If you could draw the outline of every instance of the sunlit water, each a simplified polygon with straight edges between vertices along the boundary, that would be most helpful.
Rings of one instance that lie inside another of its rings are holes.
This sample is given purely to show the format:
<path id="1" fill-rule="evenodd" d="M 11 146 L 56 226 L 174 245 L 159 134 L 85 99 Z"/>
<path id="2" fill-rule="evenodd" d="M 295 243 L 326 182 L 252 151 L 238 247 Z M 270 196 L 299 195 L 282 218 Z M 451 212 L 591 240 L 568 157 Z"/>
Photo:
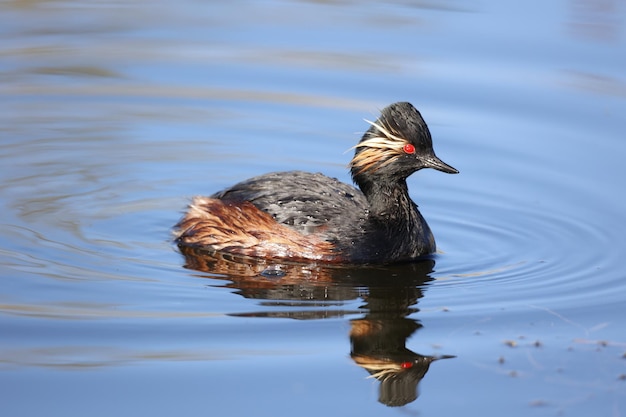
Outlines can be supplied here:
<path id="1" fill-rule="evenodd" d="M 515 7 L 493 2 L 275 2 L 223 5 L 204 3 L 11 2 L 0 5 L 0 77 L 0 199 L 1 207 L 0 375 L 2 415 L 310 415 L 622 415 L 626 413 L 626 269 L 622 266 L 626 201 L 624 178 L 626 87 L 626 7 L 619 1 L 573 0 L 551 4 L 532 2 Z M 411 193 L 435 233 L 440 251 L 432 263 L 351 269 L 293 265 L 266 265 L 178 252 L 169 234 L 192 195 L 212 193 L 255 174 L 292 169 L 319 171 L 348 182 L 349 149 L 382 107 L 403 99 L 417 105 L 431 128 L 436 154 L 462 172 L 457 176 L 422 170 L 408 179 Z"/>

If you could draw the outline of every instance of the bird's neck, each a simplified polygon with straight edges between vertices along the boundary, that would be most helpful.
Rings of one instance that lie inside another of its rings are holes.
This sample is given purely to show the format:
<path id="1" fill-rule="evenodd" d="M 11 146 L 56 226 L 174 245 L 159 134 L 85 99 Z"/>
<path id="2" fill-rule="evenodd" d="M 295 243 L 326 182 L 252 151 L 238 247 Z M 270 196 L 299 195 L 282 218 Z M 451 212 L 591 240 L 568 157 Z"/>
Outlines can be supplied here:
<path id="1" fill-rule="evenodd" d="M 409 196 L 406 180 L 403 179 L 392 182 L 388 181 L 364 181 L 358 184 L 368 201 L 371 215 L 386 222 L 394 224 L 410 222 L 414 221 L 417 209 L 415 205 Z"/>

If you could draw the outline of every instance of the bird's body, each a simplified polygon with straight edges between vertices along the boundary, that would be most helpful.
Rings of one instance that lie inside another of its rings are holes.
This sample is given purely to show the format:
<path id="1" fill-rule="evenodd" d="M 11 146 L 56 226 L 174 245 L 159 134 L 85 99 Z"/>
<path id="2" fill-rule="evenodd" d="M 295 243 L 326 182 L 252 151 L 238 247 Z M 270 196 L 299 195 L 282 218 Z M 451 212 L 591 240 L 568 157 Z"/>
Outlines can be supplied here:
<path id="1" fill-rule="evenodd" d="M 452 173 L 458 171 L 439 160 L 434 154 L 429 131 L 419 113 L 410 103 L 396 103 L 384 109 L 381 116 L 370 128 L 357 146 L 351 165 L 352 176 L 359 189 L 323 175 L 298 171 L 271 173 L 249 179 L 211 196 L 194 198 L 187 213 L 176 226 L 177 242 L 181 245 L 201 247 L 210 250 L 255 257 L 336 263 L 382 263 L 412 260 L 434 252 L 436 248 L 433 233 L 409 196 L 405 178 L 418 169 L 429 167 Z"/>

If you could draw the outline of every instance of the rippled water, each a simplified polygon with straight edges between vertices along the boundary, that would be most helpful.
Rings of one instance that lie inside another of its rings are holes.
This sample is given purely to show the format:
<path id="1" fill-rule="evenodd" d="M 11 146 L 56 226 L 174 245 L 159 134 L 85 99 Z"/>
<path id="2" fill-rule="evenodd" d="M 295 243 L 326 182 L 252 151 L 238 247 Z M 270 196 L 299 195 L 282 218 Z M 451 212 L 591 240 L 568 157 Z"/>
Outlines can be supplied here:
<path id="1" fill-rule="evenodd" d="M 622 227 L 626 218 L 624 116 L 626 108 L 626 7 L 619 1 L 570 0 L 551 4 L 532 2 L 517 6 L 491 2 L 277 2 L 215 3 L 6 2 L 0 5 L 0 78 L 0 187 L 1 219 L 0 371 L 2 415 L 145 415 L 439 415 L 623 415 L 626 411 L 626 280 L 622 257 L 626 244 Z M 417 105 L 431 128 L 437 155 L 461 171 L 456 177 L 425 170 L 408 179 L 411 193 L 435 233 L 440 251 L 433 261 L 406 265 L 364 268 L 256 264 L 236 259 L 178 252 L 169 233 L 192 195 L 209 194 L 248 177 L 271 171 L 297 169 L 322 172 L 348 182 L 349 149 L 381 107 L 402 99 Z"/>

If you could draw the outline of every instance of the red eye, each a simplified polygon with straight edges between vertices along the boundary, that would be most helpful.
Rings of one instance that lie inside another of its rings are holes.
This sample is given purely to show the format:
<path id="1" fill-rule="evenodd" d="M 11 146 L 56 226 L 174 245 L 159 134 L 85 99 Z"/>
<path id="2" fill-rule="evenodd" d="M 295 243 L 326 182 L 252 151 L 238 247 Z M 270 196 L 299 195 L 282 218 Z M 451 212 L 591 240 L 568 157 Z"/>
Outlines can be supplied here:
<path id="1" fill-rule="evenodd" d="M 401 366 L 402 369 L 409 369 L 413 367 L 413 363 L 411 362 L 402 362 L 400 366 Z"/>
<path id="2" fill-rule="evenodd" d="M 404 145 L 403 149 L 406 154 L 413 154 L 415 153 L 415 149 L 414 145 L 408 143 Z"/>

